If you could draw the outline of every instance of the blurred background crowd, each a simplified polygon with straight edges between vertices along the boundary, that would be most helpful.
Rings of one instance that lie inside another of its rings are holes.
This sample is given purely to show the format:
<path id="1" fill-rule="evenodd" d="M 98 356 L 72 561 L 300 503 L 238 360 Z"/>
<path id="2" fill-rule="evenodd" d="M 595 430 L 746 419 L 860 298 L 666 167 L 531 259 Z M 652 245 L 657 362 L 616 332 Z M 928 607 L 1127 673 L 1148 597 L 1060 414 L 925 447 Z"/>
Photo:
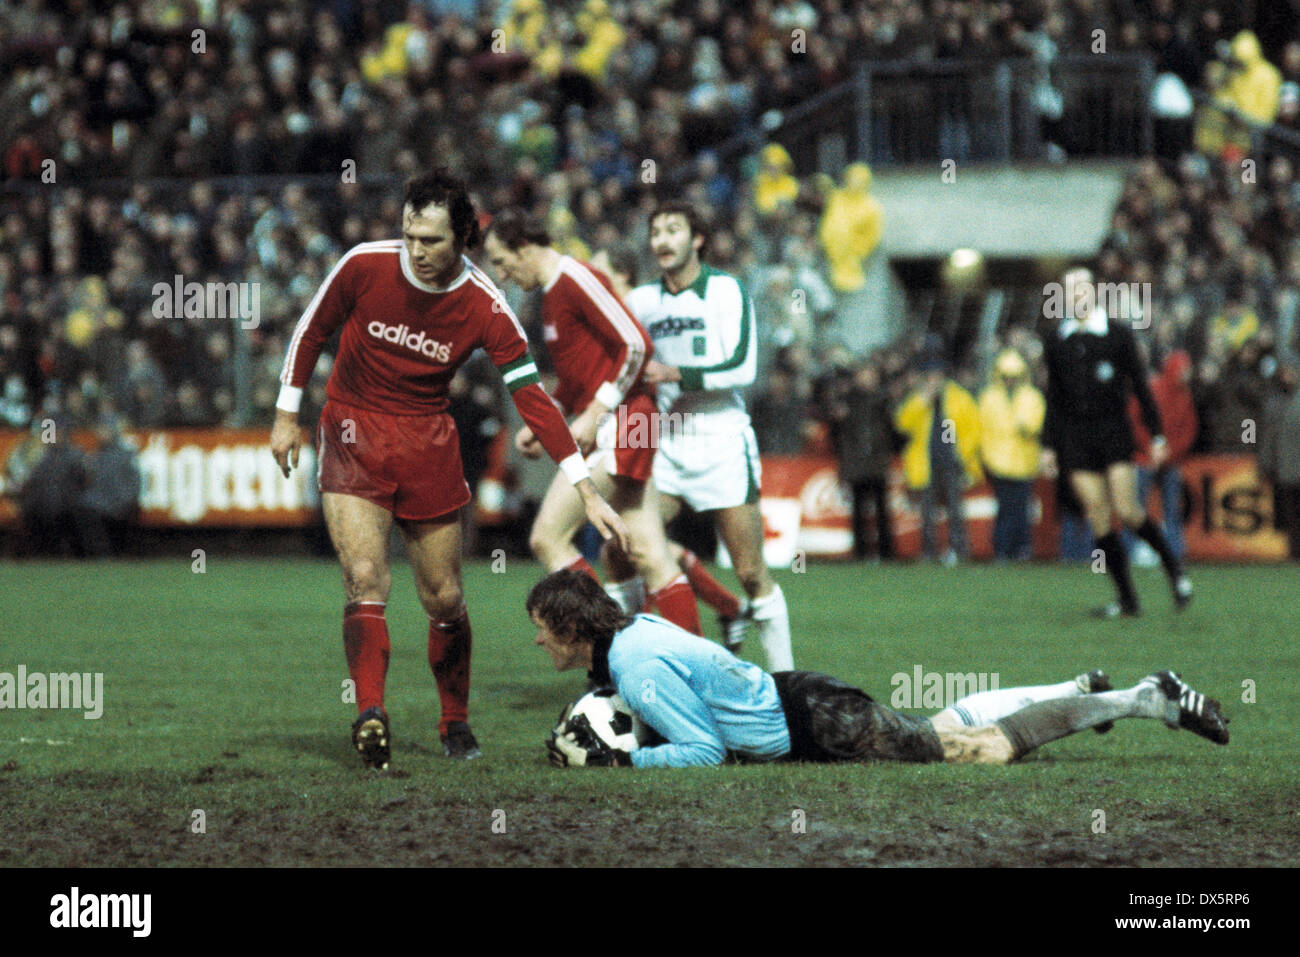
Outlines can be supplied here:
<path id="1" fill-rule="evenodd" d="M 764 141 L 773 117 L 849 80 L 860 62 L 980 60 L 1087 52 L 1103 30 L 1111 50 L 1149 55 L 1160 78 L 1158 154 L 1135 165 L 1095 268 L 1100 281 L 1152 283 L 1154 321 L 1139 333 L 1154 375 L 1173 375 L 1188 392 L 1188 450 L 1244 451 L 1241 422 L 1277 423 L 1288 413 L 1300 293 L 1299 152 L 1259 147 L 1258 130 L 1300 128 L 1300 14 L 1289 4 L 1261 5 L 1248 23 L 1236 5 L 1168 0 L 933 0 L 746 2 L 476 0 L 269 2 L 0 2 L 0 427 L 35 428 L 50 418 L 69 428 L 269 424 L 288 334 L 335 260 L 355 242 L 397 235 L 401 181 L 437 161 L 469 179 L 484 211 L 520 204 L 546 216 L 559 247 L 585 259 L 601 253 L 650 279 L 645 215 L 657 194 L 682 195 L 706 208 L 714 224 L 709 261 L 744 277 L 760 315 L 760 384 L 750 397 L 763 452 L 838 451 L 850 480 L 873 497 L 879 458 L 905 447 L 894 413 L 937 367 L 974 398 L 999 381 L 990 359 L 1009 350 L 1024 366 L 1016 381 L 1041 388 L 1041 310 L 1008 313 L 984 358 L 915 323 L 895 342 L 866 352 L 844 333 L 886 229 L 867 165 L 851 164 L 834 176 L 797 167 L 789 145 Z M 258 325 L 161 315 L 154 285 L 184 281 L 257 283 Z M 457 411 L 481 446 L 504 408 L 489 369 L 469 367 L 456 387 Z M 313 379 L 309 407 L 323 403 L 328 357 Z M 1265 470 L 1291 469 L 1285 447 Z"/>

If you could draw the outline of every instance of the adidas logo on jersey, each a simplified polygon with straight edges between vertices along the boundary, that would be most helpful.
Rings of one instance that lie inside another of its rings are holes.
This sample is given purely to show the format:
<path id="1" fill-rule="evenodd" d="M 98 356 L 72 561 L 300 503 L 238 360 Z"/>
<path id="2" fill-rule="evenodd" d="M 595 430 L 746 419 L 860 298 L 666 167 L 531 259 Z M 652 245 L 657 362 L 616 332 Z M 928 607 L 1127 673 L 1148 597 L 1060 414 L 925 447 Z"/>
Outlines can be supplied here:
<path id="1" fill-rule="evenodd" d="M 369 334 L 385 341 L 396 343 L 420 353 L 425 356 L 440 362 L 448 362 L 450 355 L 451 344 L 426 338 L 426 333 L 422 331 L 418 333 L 410 332 L 408 325 L 391 326 L 375 320 L 366 327 Z"/>
<path id="2" fill-rule="evenodd" d="M 705 327 L 704 319 L 697 317 L 669 317 L 653 322 L 646 326 L 647 331 L 652 339 L 659 339 L 671 335 L 678 335 L 686 331 L 703 331 Z"/>

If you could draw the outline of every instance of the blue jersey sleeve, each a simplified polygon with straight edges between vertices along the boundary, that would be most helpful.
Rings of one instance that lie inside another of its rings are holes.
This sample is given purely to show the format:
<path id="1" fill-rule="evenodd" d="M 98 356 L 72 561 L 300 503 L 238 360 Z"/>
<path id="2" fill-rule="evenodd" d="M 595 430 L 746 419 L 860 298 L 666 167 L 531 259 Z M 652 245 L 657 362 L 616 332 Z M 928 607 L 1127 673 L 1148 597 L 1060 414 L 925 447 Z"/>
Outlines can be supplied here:
<path id="1" fill-rule="evenodd" d="M 672 743 L 635 750 L 630 757 L 637 768 L 715 766 L 724 762 L 726 751 L 722 735 L 707 705 L 675 670 L 662 660 L 649 660 L 638 663 L 619 677 L 619 693 L 641 719 Z"/>

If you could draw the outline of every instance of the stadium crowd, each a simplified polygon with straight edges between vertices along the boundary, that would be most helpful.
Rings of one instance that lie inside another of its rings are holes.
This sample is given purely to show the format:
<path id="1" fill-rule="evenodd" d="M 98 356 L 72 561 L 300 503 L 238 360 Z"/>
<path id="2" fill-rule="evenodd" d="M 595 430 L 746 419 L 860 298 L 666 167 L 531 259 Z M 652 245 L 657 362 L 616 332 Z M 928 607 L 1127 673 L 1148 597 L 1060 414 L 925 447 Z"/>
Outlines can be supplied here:
<path id="1" fill-rule="evenodd" d="M 1253 118 L 1296 127 L 1300 100 L 1300 45 L 1291 20 L 1262 33 L 1249 69 L 1223 51 L 1238 33 L 1238 11 L 1221 4 L 1050 0 L 1034 5 L 978 0 L 747 3 L 743 11 L 722 2 L 334 2 L 313 4 L 144 2 L 116 4 L 11 2 L 0 20 L 0 167 L 8 185 L 0 198 L 0 425 L 23 428 L 53 416 L 64 426 L 89 427 L 114 414 L 135 426 L 269 423 L 288 333 L 339 254 L 360 240 L 392 237 L 398 218 L 393 186 L 435 156 L 476 184 L 483 209 L 520 205 L 545 214 L 558 247 L 586 259 L 601 249 L 647 274 L 645 210 L 664 183 L 709 210 L 716 225 L 709 260 L 745 278 L 759 309 L 764 389 L 753 395 L 755 425 L 765 452 L 820 447 L 898 449 L 896 435 L 845 436 L 855 408 L 896 409 L 923 377 L 920 364 L 942 359 L 970 395 L 979 395 L 986 371 L 917 333 L 865 356 L 839 334 L 838 313 L 855 310 L 882 227 L 867 167 L 851 165 L 838 183 L 822 175 L 799 176 L 787 150 L 774 142 L 736 166 L 713 151 L 730 137 L 762 129 L 763 118 L 847 79 L 860 59 L 985 58 L 1088 50 L 1095 29 L 1106 30 L 1115 49 L 1153 52 L 1159 68 Z M 1142 162 L 1125 188 L 1098 264 L 1098 280 L 1153 283 L 1155 320 L 1143 337 L 1154 370 L 1180 351 L 1190 354 L 1196 449 L 1242 449 L 1241 421 L 1264 421 L 1285 403 L 1286 366 L 1294 362 L 1300 243 L 1295 162 L 1282 155 L 1261 158 L 1257 176 L 1243 176 L 1239 132 L 1201 117 L 1191 150 L 1177 163 Z M 154 285 L 173 279 L 257 283 L 261 319 L 249 330 L 230 320 L 160 315 Z M 1038 316 L 1011 316 L 998 344 L 1015 350 L 1041 387 Z M 491 407 L 493 394 L 469 384 L 458 389 L 465 402 Z M 317 370 L 304 416 L 323 404 L 324 369 Z M 878 450 L 867 473 L 845 476 L 874 495 Z M 802 29 L 807 50 L 789 43 Z"/>

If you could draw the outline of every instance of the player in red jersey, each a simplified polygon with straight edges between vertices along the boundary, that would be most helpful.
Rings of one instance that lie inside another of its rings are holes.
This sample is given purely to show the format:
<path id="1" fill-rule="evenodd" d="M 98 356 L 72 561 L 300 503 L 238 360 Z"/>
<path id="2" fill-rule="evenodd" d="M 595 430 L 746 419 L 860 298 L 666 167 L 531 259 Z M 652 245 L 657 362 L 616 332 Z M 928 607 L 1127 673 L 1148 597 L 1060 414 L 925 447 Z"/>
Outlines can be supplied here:
<path id="1" fill-rule="evenodd" d="M 359 244 L 336 264 L 297 324 L 288 347 L 270 445 L 284 474 L 297 465 L 301 436 L 297 416 L 302 394 L 324 344 L 336 330 L 342 330 L 318 431 L 319 481 L 325 520 L 342 566 L 346 601 L 343 626 L 345 655 L 356 690 L 358 713 L 352 740 L 368 769 L 389 766 L 391 736 L 383 699 L 390 645 L 384 614 L 391 581 L 386 548 L 394 519 L 404 535 L 414 571 L 418 596 L 429 618 L 428 659 L 436 680 L 441 706 L 440 735 L 446 756 L 465 759 L 481 756 L 467 719 L 472 636 L 460 580 L 461 532 L 457 512 L 472 497 L 462 472 L 456 429 L 448 412 L 448 386 L 458 367 L 481 347 L 501 372 L 520 414 L 575 488 L 589 518 L 605 538 L 627 548 L 626 527 L 596 489 L 560 411 L 540 385 L 524 332 L 497 288 L 463 253 L 480 240 L 476 213 L 464 183 L 442 170 L 411 180 L 406 187 L 401 239 Z"/>
<path id="2" fill-rule="evenodd" d="M 528 290 L 541 288 L 544 337 L 559 380 L 554 395 L 566 413 L 575 415 L 569 430 L 587 459 L 594 483 L 626 522 L 631 542 L 630 557 L 646 585 L 647 602 L 680 627 L 700 634 L 699 618 L 691 586 L 670 557 L 651 474 L 657 442 L 658 416 L 653 390 L 644 383 L 641 372 L 653 348 L 648 334 L 626 309 L 604 274 L 552 247 L 547 229 L 517 210 L 506 210 L 494 218 L 487 230 L 483 251 L 500 277 Z M 572 542 L 585 520 L 582 504 L 570 485 L 557 476 L 544 498 L 529 539 L 534 555 L 551 571 L 567 567 L 598 577 Z M 534 429 L 526 423 L 515 438 L 523 454 L 536 457 L 541 451 Z"/>

